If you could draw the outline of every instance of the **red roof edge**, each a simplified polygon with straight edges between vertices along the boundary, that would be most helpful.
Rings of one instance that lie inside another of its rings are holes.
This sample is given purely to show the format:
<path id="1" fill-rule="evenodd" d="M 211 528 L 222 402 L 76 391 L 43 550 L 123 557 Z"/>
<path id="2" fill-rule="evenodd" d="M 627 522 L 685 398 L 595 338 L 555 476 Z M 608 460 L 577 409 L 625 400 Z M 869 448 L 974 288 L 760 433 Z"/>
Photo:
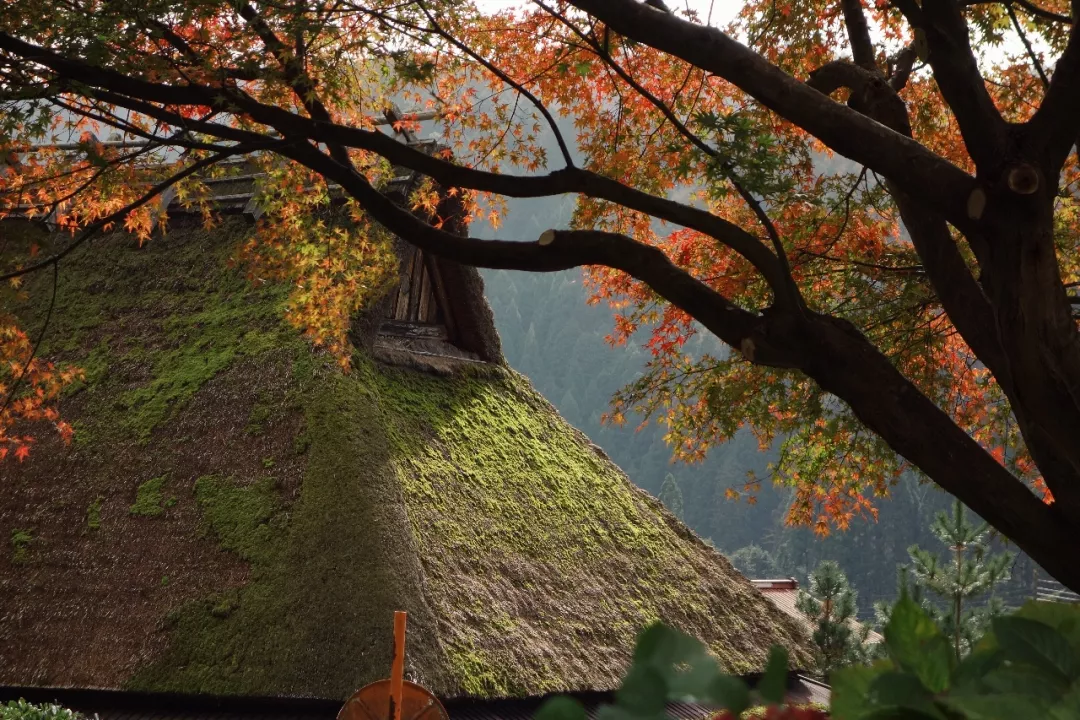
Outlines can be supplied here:
<path id="1" fill-rule="evenodd" d="M 782 579 L 752 579 L 751 582 L 758 590 L 797 590 L 799 586 L 798 581 L 794 578 L 786 578 Z"/>

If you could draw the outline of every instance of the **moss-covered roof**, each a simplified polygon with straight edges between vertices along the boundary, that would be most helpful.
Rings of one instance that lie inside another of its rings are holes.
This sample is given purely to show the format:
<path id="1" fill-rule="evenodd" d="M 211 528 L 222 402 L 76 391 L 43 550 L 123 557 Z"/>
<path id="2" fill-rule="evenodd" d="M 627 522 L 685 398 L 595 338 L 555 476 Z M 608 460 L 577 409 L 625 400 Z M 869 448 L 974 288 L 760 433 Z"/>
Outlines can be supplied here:
<path id="1" fill-rule="evenodd" d="M 103 239 L 65 259 L 45 354 L 80 363 L 87 380 L 63 399 L 62 410 L 77 428 L 71 448 L 46 439 L 24 464 L 0 468 L 0 538 L 10 544 L 0 557 L 0 684 L 148 689 L 186 692 L 343 698 L 356 688 L 388 673 L 393 609 L 410 611 L 407 675 L 444 696 L 505 697 L 614 686 L 642 626 L 662 618 L 706 640 L 728 671 L 759 671 L 773 642 L 787 644 L 797 660 L 808 660 L 799 629 L 729 565 L 627 478 L 533 390 L 525 378 L 499 364 L 401 357 L 360 349 L 351 373 L 343 376 L 281 322 L 279 288 L 251 285 L 223 262 L 249 229 L 239 218 L 210 233 L 180 224 L 141 247 L 121 233 Z M 31 327 L 43 319 L 51 278 L 36 278 L 22 314 Z M 28 242 L 33 226 L 0 224 L 9 242 Z"/>

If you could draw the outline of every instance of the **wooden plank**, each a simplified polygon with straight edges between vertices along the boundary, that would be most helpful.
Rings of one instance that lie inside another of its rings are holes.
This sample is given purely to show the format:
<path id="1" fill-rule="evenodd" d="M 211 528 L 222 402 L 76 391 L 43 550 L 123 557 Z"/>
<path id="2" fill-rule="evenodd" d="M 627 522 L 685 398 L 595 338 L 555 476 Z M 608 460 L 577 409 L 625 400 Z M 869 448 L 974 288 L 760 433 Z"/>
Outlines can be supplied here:
<path id="1" fill-rule="evenodd" d="M 432 291 L 430 277 L 425 267 L 421 266 L 421 280 L 420 284 L 417 321 L 423 323 L 434 322 L 428 307 L 431 305 Z"/>
<path id="2" fill-rule="evenodd" d="M 414 339 L 424 339 L 445 341 L 447 337 L 445 326 L 440 324 L 424 324 L 401 321 L 388 320 L 380 327 L 380 333 L 390 335 Z"/>
<path id="3" fill-rule="evenodd" d="M 405 115 L 396 104 L 391 104 L 391 106 L 384 111 L 384 116 L 388 124 L 390 124 L 395 134 L 401 134 L 405 137 L 407 142 L 414 143 L 418 141 L 418 139 L 413 131 L 404 128 L 399 130 L 393 128 L 393 124 L 405 119 Z"/>
<path id="4" fill-rule="evenodd" d="M 411 293 L 412 276 L 415 263 L 415 253 L 411 253 L 404 273 L 402 275 L 402 279 L 399 288 L 398 300 L 396 305 L 395 320 L 408 321 L 409 298 Z"/>
<path id="5" fill-rule="evenodd" d="M 443 283 L 437 262 L 433 256 L 428 255 L 423 258 L 432 284 L 436 300 L 441 312 L 441 320 L 446 326 L 449 342 L 456 342 L 457 330 L 453 315 L 453 310 Z"/>
<path id="6" fill-rule="evenodd" d="M 414 257 L 411 269 L 411 282 L 410 287 L 408 312 L 407 319 L 412 322 L 418 322 L 420 310 L 419 296 L 420 296 L 424 266 L 422 260 L 423 254 L 419 249 L 414 252 Z"/>
<path id="7" fill-rule="evenodd" d="M 177 194 L 177 189 L 176 185 L 171 185 L 161 193 L 159 204 L 159 214 L 162 212 L 167 213 L 170 206 Z M 157 227 L 158 221 L 158 214 L 151 216 L 151 232 Z"/>
<path id="8" fill-rule="evenodd" d="M 255 194 L 251 194 L 242 212 L 243 215 L 246 220 L 253 223 L 257 221 L 265 211 L 261 204 L 259 203 Z"/>

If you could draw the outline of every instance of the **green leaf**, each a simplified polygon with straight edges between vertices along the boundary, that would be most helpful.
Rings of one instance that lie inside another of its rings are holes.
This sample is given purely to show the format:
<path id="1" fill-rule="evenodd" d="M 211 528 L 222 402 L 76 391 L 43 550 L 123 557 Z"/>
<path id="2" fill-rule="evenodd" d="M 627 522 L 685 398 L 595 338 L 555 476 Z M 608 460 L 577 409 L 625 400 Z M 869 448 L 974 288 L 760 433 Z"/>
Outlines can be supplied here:
<path id="1" fill-rule="evenodd" d="M 912 599 L 904 597 L 898 601 L 884 631 L 885 643 L 891 657 L 900 667 L 913 673 L 932 692 L 941 692 L 947 688 L 954 655 L 946 639 L 934 622 Z"/>
<path id="2" fill-rule="evenodd" d="M 1047 718 L 1050 720 L 1080 720 L 1080 681 L 1074 683 L 1070 689 L 1051 707 L 1047 711 Z"/>
<path id="3" fill-rule="evenodd" d="M 770 650 L 765 672 L 755 688 L 760 697 L 767 703 L 778 704 L 783 703 L 786 693 L 787 683 L 788 655 L 786 649 L 778 645 L 773 645 Z"/>
<path id="4" fill-rule="evenodd" d="M 1028 696 L 1008 694 L 978 694 L 965 692 L 961 694 L 951 694 L 940 699 L 940 702 L 948 708 L 962 714 L 966 720 L 1014 720 L 1030 718 L 1033 720 L 1045 718 L 1049 705 L 1046 701 Z"/>
<path id="5" fill-rule="evenodd" d="M 663 715 L 667 704 L 668 686 L 661 673 L 654 668 L 644 665 L 635 665 L 629 671 L 615 695 L 617 705 L 635 717 L 648 717 L 658 714 Z"/>
<path id="6" fill-rule="evenodd" d="M 750 706 L 750 690 L 742 679 L 727 675 L 719 675 L 714 678 L 710 692 L 702 699 L 730 712 L 733 716 L 738 717 Z"/>
<path id="7" fill-rule="evenodd" d="M 620 706 L 604 704 L 597 709 L 596 720 L 641 720 L 640 717 L 632 715 Z M 656 716 L 654 720 L 666 720 L 666 714 L 662 713 Z"/>
<path id="8" fill-rule="evenodd" d="M 534 715 L 534 720 L 587 720 L 587 713 L 580 702 L 567 696 L 555 696 L 544 702 Z"/>
<path id="9" fill-rule="evenodd" d="M 1044 623 L 1056 629 L 1068 639 L 1069 643 L 1074 650 L 1080 653 L 1080 604 L 1042 601 L 1028 601 L 1013 615 Z"/>
<path id="10" fill-rule="evenodd" d="M 667 699 L 692 700 L 707 696 L 711 691 L 715 678 L 721 674 L 716 659 L 710 655 L 706 646 L 695 638 L 672 628 L 659 624 L 654 624 L 642 632 L 634 651 L 633 666 L 649 667 L 657 671 L 667 684 Z"/>
<path id="11" fill-rule="evenodd" d="M 1003 663 L 1003 655 L 997 647 L 987 648 L 979 647 L 962 659 L 954 671 L 951 684 L 954 690 L 979 686 L 986 675 Z"/>
<path id="12" fill-rule="evenodd" d="M 860 720 L 868 715 L 872 709 L 868 696 L 870 686 L 874 679 L 885 671 L 885 666 L 879 664 L 871 667 L 855 665 L 838 670 L 829 677 L 832 684 L 830 707 L 831 717 L 835 720 Z"/>
<path id="13" fill-rule="evenodd" d="M 946 716 L 933 704 L 932 696 L 917 676 L 909 672 L 886 671 L 875 677 L 868 687 L 867 695 L 871 708 L 883 710 L 891 708 L 899 708 L 911 713 L 903 713 L 903 717 L 908 718 L 912 712 L 920 717 L 935 718 L 941 720 L 946 720 Z"/>
<path id="14" fill-rule="evenodd" d="M 1068 639 L 1060 632 L 1047 624 L 1025 618 L 1012 616 L 993 618 L 992 623 L 993 633 L 1006 658 L 1011 661 L 1027 663 L 1048 672 L 1057 674 L 1068 680 L 1076 679 L 1078 672 L 1077 655 L 1070 645 Z"/>
<path id="15" fill-rule="evenodd" d="M 1043 672 L 1029 665 L 1008 665 L 991 670 L 981 681 L 984 687 L 997 693 L 1037 697 L 1052 702 L 1062 696 L 1068 688 L 1068 684 L 1055 674 Z"/>

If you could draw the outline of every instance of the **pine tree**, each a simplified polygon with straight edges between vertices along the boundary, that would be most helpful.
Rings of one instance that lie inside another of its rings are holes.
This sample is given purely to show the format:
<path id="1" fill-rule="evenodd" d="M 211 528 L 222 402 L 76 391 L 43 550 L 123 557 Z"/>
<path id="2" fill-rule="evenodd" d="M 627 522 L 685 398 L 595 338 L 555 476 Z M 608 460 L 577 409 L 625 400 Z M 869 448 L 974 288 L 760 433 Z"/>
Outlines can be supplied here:
<path id="1" fill-rule="evenodd" d="M 865 627 L 859 629 L 855 622 L 857 593 L 851 588 L 845 575 L 835 561 L 823 561 L 809 576 L 810 592 L 800 591 L 796 604 L 797 609 L 809 618 L 813 625 L 811 638 L 815 648 L 815 658 L 818 672 L 826 678 L 835 670 L 851 664 L 863 661 L 867 656 L 866 641 L 869 629 Z"/>
<path id="2" fill-rule="evenodd" d="M 931 614 L 951 639 L 956 657 L 961 658 L 985 631 L 991 618 L 1004 610 L 1003 603 L 992 594 L 997 583 L 1008 580 L 1014 557 L 1013 553 L 988 554 L 988 527 L 986 523 L 976 526 L 969 522 L 962 504 L 956 500 L 951 513 L 939 513 L 930 528 L 933 533 L 951 552 L 944 560 L 916 545 L 908 549 L 913 564 L 911 569 L 915 585 L 936 596 L 942 601 L 942 607 L 931 607 Z M 989 600 L 984 604 L 973 607 L 973 600 L 989 593 Z"/>
<path id="3" fill-rule="evenodd" d="M 659 499 L 669 511 L 682 521 L 684 518 L 684 502 L 682 492 L 675 477 L 669 472 L 665 477 L 660 490 Z"/>

